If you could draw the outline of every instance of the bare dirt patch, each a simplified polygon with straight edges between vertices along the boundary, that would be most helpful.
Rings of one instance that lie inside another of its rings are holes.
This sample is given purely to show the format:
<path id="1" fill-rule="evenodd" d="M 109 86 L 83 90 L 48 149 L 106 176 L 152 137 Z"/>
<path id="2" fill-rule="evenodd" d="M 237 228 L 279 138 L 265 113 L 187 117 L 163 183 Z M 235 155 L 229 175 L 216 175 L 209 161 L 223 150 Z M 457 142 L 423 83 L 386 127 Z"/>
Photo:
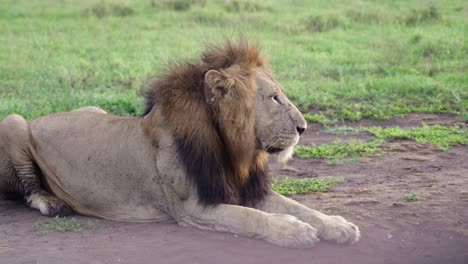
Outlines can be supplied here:
<path id="1" fill-rule="evenodd" d="M 348 163 L 331 166 L 329 161 L 320 159 L 292 160 L 289 165 L 297 171 L 284 171 L 273 166 L 272 174 L 278 177 L 331 177 L 345 180 L 328 193 L 313 193 L 291 197 L 310 207 L 331 214 L 339 214 L 361 227 L 362 240 L 352 246 L 341 246 L 325 242 L 319 243 L 315 248 L 304 250 L 283 249 L 258 240 L 240 237 L 233 235 L 180 227 L 174 224 L 137 223 L 125 223 L 100 220 L 91 228 L 76 232 L 49 232 L 35 230 L 34 225 L 39 220 L 48 220 L 37 212 L 16 201 L 0 201 L 0 263 L 468 263 L 468 146 L 457 146 L 444 153 L 429 145 L 406 141 L 391 141 L 393 153 L 380 157 L 360 158 Z M 457 116 L 419 114 L 385 121 L 366 121 L 345 124 L 355 126 L 397 126 L 408 128 L 424 123 L 450 125 L 457 122 Z M 301 144 L 314 144 L 329 143 L 338 138 L 367 140 L 371 135 L 332 135 L 323 133 L 324 127 L 312 124 L 301 140 Z M 413 193 L 423 197 L 423 201 L 407 202 L 401 197 Z M 89 218 L 75 215 L 77 221 L 87 222 Z"/>

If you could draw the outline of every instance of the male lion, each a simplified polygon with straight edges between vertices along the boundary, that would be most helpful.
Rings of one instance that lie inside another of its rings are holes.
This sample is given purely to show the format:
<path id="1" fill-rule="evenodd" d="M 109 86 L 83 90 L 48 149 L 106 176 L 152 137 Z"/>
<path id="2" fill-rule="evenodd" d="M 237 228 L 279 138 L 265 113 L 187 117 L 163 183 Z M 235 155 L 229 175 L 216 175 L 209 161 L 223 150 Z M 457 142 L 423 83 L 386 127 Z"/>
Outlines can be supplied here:
<path id="1" fill-rule="evenodd" d="M 203 54 L 199 62 L 188 62 L 170 66 L 167 72 L 152 82 L 146 94 L 146 109 L 140 118 L 112 116 L 97 108 L 90 107 L 66 113 L 53 114 L 27 121 L 18 115 L 7 116 L 0 124 L 0 193 L 22 195 L 30 207 L 39 209 L 42 214 L 50 216 L 69 214 L 72 210 L 80 214 L 122 221 L 175 221 L 180 225 L 233 233 L 261 239 L 284 247 L 312 247 L 320 238 L 341 243 L 358 241 L 360 235 L 358 227 L 339 216 L 328 216 L 306 207 L 271 190 L 266 167 L 269 153 L 291 153 L 292 148 L 306 128 L 306 123 L 301 114 L 285 95 L 282 87 L 273 77 L 268 65 L 255 46 L 243 40 L 237 42 L 228 41 L 223 45 L 209 47 Z"/>

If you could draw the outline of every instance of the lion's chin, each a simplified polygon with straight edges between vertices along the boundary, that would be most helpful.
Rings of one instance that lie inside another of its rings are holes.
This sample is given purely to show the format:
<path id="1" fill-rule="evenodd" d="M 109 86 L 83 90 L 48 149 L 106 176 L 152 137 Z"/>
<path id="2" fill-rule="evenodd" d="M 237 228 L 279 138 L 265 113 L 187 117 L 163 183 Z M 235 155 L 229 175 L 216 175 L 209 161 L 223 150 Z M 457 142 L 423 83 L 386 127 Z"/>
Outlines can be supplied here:
<path id="1" fill-rule="evenodd" d="M 293 152 L 294 148 L 293 150 L 294 145 L 287 148 L 282 151 L 277 153 L 277 162 L 284 165 L 286 164 L 288 160 L 292 158 Z"/>
<path id="2" fill-rule="evenodd" d="M 293 154 L 294 148 L 294 147 L 299 141 L 299 136 L 296 136 L 290 146 L 285 148 L 280 151 L 276 152 L 276 157 L 277 163 L 281 164 L 286 165 L 287 161 L 291 159 Z"/>

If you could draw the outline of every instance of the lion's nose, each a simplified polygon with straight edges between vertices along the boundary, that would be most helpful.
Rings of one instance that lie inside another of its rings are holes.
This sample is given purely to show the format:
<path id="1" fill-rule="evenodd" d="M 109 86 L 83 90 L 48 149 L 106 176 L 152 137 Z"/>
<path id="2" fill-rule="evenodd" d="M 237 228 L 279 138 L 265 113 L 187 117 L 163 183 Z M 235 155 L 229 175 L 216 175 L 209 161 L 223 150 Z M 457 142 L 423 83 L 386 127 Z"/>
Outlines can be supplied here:
<path id="1" fill-rule="evenodd" d="M 298 127 L 296 128 L 299 134 L 300 135 L 304 134 L 302 133 L 307 129 L 304 127 Z"/>

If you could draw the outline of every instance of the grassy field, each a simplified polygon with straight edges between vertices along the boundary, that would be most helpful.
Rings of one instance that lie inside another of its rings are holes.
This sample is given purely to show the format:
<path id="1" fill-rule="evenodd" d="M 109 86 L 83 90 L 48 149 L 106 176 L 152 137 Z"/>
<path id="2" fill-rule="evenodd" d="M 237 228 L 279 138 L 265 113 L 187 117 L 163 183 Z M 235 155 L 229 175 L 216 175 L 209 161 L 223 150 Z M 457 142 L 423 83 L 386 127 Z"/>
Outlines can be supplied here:
<path id="1" fill-rule="evenodd" d="M 307 115 L 308 120 L 325 123 L 366 118 L 384 119 L 411 112 L 453 112 L 462 114 L 468 119 L 468 94 L 467 53 L 464 0 L 441 1 L 361 1 L 312 0 L 274 1 L 234 0 L 230 1 L 198 0 L 151 1 L 3 0 L 0 6 L 0 119 L 11 113 L 18 113 L 28 118 L 89 105 L 97 105 L 112 113 L 123 115 L 138 115 L 142 107 L 140 91 L 149 76 L 160 74 L 167 62 L 198 58 L 206 43 L 221 42 L 225 37 L 236 38 L 241 34 L 260 45 L 268 55 L 277 78 L 286 89 L 289 96 Z"/>

